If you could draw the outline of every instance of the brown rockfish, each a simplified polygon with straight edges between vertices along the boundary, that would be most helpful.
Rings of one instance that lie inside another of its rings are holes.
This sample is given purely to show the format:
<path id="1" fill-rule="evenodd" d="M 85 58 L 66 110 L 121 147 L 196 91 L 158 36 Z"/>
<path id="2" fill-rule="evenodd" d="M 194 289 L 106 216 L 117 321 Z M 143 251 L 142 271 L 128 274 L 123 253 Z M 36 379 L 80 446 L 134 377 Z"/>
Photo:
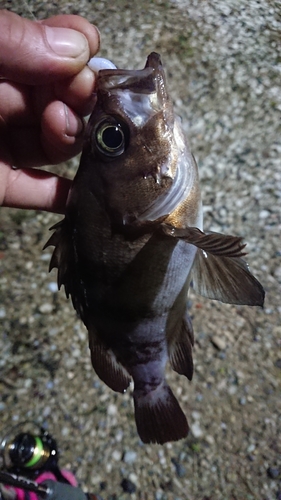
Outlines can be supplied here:
<path id="1" fill-rule="evenodd" d="M 64 285 L 67 296 L 71 296 L 74 307 L 88 329 L 92 364 L 99 377 L 114 391 L 125 392 L 133 378 L 135 417 L 138 433 L 143 442 L 163 443 L 184 438 L 188 432 L 187 420 L 165 378 L 165 369 L 168 360 L 175 371 L 191 380 L 193 372 L 192 352 L 193 330 L 187 311 L 187 294 L 191 279 L 195 291 L 204 296 L 232 304 L 263 305 L 264 289 L 248 270 L 248 266 L 242 258 L 245 245 L 240 237 L 202 232 L 202 211 L 197 166 L 183 135 L 179 120 L 174 114 L 172 103 L 167 91 L 163 69 L 159 54 L 151 53 L 143 70 L 108 69 L 100 71 L 97 78 L 96 103 L 88 123 L 80 165 L 70 191 L 64 220 L 54 226 L 55 231 L 47 244 L 55 247 L 49 268 L 58 267 L 58 286 Z"/>

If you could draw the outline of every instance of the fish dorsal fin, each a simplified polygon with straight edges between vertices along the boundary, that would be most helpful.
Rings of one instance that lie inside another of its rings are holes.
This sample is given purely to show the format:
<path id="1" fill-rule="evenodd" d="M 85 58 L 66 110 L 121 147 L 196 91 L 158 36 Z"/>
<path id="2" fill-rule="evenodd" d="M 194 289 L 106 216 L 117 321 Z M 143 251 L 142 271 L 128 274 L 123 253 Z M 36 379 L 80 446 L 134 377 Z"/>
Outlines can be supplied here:
<path id="1" fill-rule="evenodd" d="M 89 344 L 92 364 L 95 371 L 99 377 L 108 387 L 117 392 L 124 393 L 130 385 L 131 377 L 125 369 L 117 360 L 114 353 L 101 344 L 97 339 L 96 335 L 89 330 Z"/>
<path id="2" fill-rule="evenodd" d="M 182 239 L 198 248 L 192 270 L 192 280 L 193 286 L 196 292 L 206 297 L 228 303 L 243 305 L 262 306 L 264 301 L 264 291 L 262 286 L 254 276 L 250 272 L 247 264 L 241 257 L 245 255 L 243 251 L 245 245 L 240 237 L 238 237 L 216 233 L 205 234 L 197 228 L 190 227 L 181 229 L 178 229 L 166 224 L 162 224 L 164 233 L 170 236 Z"/>
<path id="3" fill-rule="evenodd" d="M 186 317 L 182 321 L 180 325 L 179 332 L 175 334 L 176 340 L 171 346 L 170 349 L 169 358 L 172 369 L 178 373 L 186 376 L 190 380 L 192 380 L 193 372 L 193 368 L 192 347 L 194 344 L 194 338 L 192 325 L 190 317 L 186 313 Z"/>
<path id="4" fill-rule="evenodd" d="M 66 218 L 50 228 L 50 229 L 55 231 L 44 246 L 43 250 L 49 246 L 55 246 L 51 259 L 49 267 L 49 272 L 54 268 L 58 269 L 57 281 L 59 290 L 63 284 L 64 285 L 67 298 L 71 297 L 74 308 L 82 320 L 85 321 L 85 309 L 86 305 L 84 289 L 78 274 L 75 258 L 75 253 L 70 230 L 69 230 Z"/>

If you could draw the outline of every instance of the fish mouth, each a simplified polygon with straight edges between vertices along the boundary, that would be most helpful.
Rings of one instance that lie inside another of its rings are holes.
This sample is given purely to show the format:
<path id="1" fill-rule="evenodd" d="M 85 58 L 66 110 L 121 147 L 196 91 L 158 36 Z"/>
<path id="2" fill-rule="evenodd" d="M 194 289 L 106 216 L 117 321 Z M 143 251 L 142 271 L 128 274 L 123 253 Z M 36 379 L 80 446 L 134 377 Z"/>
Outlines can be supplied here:
<path id="1" fill-rule="evenodd" d="M 98 90 L 118 94 L 127 90 L 135 94 L 157 94 L 158 107 L 157 107 L 160 111 L 164 102 L 169 100 L 166 90 L 166 84 L 165 77 L 160 55 L 155 52 L 151 52 L 147 58 L 145 66 L 142 70 L 110 69 L 100 70 L 98 74 L 98 79 L 97 84 Z"/>

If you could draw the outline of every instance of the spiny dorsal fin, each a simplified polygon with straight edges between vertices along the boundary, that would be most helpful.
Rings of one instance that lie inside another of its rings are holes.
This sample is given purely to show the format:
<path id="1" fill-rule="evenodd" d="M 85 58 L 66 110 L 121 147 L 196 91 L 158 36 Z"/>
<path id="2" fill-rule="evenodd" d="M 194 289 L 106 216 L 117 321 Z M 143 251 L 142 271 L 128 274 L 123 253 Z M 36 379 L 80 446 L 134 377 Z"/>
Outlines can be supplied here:
<path id="1" fill-rule="evenodd" d="M 49 270 L 50 271 L 54 268 L 58 269 L 57 281 L 59 290 L 63 284 L 64 285 L 67 298 L 71 295 L 72 302 L 75 309 L 83 321 L 85 320 L 85 310 L 86 306 L 84 288 L 78 275 L 77 266 L 75 259 L 74 247 L 71 235 L 66 218 L 65 218 L 50 228 L 50 229 L 55 231 L 44 246 L 43 250 L 49 246 L 55 246 L 50 263 Z"/>

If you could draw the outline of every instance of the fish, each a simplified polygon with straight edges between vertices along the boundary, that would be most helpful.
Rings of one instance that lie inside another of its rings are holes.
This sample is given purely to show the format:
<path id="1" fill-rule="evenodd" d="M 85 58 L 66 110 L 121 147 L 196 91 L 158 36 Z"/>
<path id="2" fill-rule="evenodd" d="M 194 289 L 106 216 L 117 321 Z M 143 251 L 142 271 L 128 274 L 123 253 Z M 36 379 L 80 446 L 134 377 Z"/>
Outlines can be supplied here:
<path id="1" fill-rule="evenodd" d="M 64 285 L 67 298 L 71 297 L 75 309 L 88 330 L 92 365 L 99 378 L 114 391 L 125 393 L 132 380 L 135 418 L 138 434 L 143 442 L 160 444 L 185 438 L 189 430 L 187 418 L 165 378 L 166 367 L 169 362 L 173 370 L 191 380 L 193 375 L 193 356 L 194 334 L 187 308 L 187 298 L 190 285 L 199 295 L 228 303 L 262 307 L 264 300 L 264 288 L 251 273 L 245 259 L 245 245 L 241 237 L 203 231 L 202 206 L 197 165 L 183 133 L 180 120 L 174 113 L 173 104 L 168 91 L 160 55 L 152 51 L 142 70 L 104 69 L 98 72 L 96 91 L 96 102 L 86 128 L 81 161 L 68 196 L 64 219 L 51 228 L 54 232 L 44 247 L 55 245 L 49 269 L 58 268 L 58 288 Z"/>

